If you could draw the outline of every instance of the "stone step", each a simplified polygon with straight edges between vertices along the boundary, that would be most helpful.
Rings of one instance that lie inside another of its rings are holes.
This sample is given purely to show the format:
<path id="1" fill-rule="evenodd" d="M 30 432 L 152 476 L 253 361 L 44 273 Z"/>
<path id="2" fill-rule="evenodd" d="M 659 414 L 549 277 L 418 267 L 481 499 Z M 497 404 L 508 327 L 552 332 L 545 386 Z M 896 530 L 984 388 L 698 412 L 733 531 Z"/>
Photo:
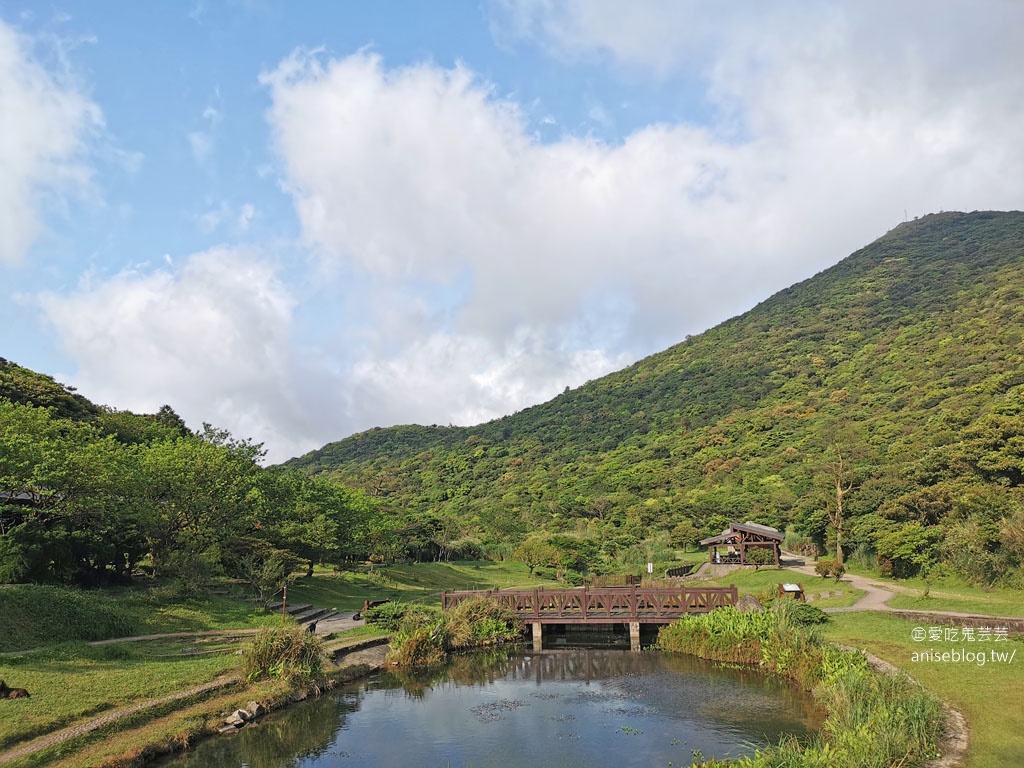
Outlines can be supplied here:
<path id="1" fill-rule="evenodd" d="M 310 604 L 289 603 L 286 609 L 287 614 L 293 616 L 298 613 L 301 613 L 315 607 Z M 272 612 L 280 612 L 282 608 L 282 603 L 279 601 L 268 606 L 268 610 Z"/>
<path id="2" fill-rule="evenodd" d="M 306 624 L 312 621 L 324 619 L 336 613 L 333 609 L 325 608 L 310 607 L 310 608 L 301 612 L 288 614 L 296 621 L 301 624 Z"/>

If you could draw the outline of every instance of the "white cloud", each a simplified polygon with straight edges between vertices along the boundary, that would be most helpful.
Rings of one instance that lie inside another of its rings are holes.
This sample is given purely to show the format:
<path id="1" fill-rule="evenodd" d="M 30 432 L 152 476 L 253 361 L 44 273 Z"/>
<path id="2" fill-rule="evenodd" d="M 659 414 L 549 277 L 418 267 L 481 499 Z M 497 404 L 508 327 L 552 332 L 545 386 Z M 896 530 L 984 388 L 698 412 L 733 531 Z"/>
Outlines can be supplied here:
<path id="1" fill-rule="evenodd" d="M 87 187 L 92 172 L 85 161 L 90 134 L 103 125 L 100 110 L 73 85 L 61 81 L 45 69 L 32 55 L 32 41 L 0 20 L 0 170 L 0 265 L 17 265 L 23 263 L 41 230 L 41 219 L 47 204 L 70 192 L 80 192 Z"/>
<path id="2" fill-rule="evenodd" d="M 201 121 L 203 126 L 187 133 L 187 140 L 195 161 L 200 165 L 206 165 L 212 155 L 216 142 L 218 128 L 222 120 L 222 115 L 217 109 L 208 105 L 203 111 Z M 215 94 L 215 98 L 220 98 L 219 90 Z"/>
<path id="3" fill-rule="evenodd" d="M 864 56 L 862 29 L 834 10 L 806 14 L 789 30 L 790 15 L 764 12 L 747 21 L 738 12 L 698 16 L 691 6 L 645 4 L 639 20 L 664 27 L 646 48 L 640 44 L 644 24 L 621 24 L 620 4 L 580 4 L 569 6 L 589 20 L 571 31 L 576 48 L 601 44 L 640 67 L 640 52 L 700 36 L 709 100 L 719 104 L 720 120 L 713 125 L 669 124 L 639 128 L 617 145 L 571 135 L 546 144 L 533 136 L 517 103 L 501 98 L 465 66 L 443 69 L 429 63 L 389 70 L 379 56 L 363 53 L 336 60 L 298 52 L 262 78 L 273 98 L 269 115 L 287 189 L 293 194 L 305 241 L 324 260 L 375 278 L 379 286 L 399 279 L 418 286 L 417 301 L 432 306 L 434 293 L 449 295 L 460 279 L 468 286 L 442 316 L 408 323 L 397 360 L 413 359 L 431 334 L 448 333 L 476 363 L 476 372 L 501 368 L 516 337 L 543 338 L 568 369 L 573 350 L 600 349 L 608 360 L 640 356 L 718 321 L 837 260 L 911 214 L 954 208 L 1013 207 L 1024 190 L 1024 168 L 1015 130 L 1024 117 L 1024 98 L 1003 99 L 982 66 L 963 78 L 955 99 L 947 99 L 934 61 L 918 58 L 917 40 L 892 33 L 875 55 Z M 595 29 L 626 38 L 588 43 Z M 649 62 L 665 71 L 679 63 L 667 59 Z M 562 20 L 564 6 L 540 5 Z M 704 19 L 691 30 L 684 23 L 690 18 Z M 1021 87 L 1003 78 L 1016 97 Z"/>
<path id="4" fill-rule="evenodd" d="M 237 207 L 227 200 L 222 200 L 196 216 L 196 220 L 200 230 L 206 234 L 211 234 L 224 227 L 234 235 L 243 235 L 247 233 L 253 221 L 259 216 L 254 204 L 244 203 Z"/>
<path id="5" fill-rule="evenodd" d="M 461 425 L 474 425 L 548 399 L 565 388 L 602 375 L 622 364 L 623 360 L 610 360 L 603 350 L 563 350 L 549 347 L 550 339 L 547 335 L 529 335 L 525 330 L 498 347 L 480 336 L 437 332 L 420 339 L 397 356 L 389 359 L 366 358 L 355 365 L 351 373 L 353 401 L 359 403 L 359 428 L 367 428 L 366 418 L 371 413 L 385 424 L 437 422 Z"/>
<path id="6" fill-rule="evenodd" d="M 232 429 L 237 435 L 268 441 L 278 460 L 307 447 L 319 433 L 313 427 L 318 416 L 295 399 L 298 392 L 296 362 L 290 338 L 294 301 L 270 265 L 245 250 L 219 248 L 186 257 L 176 269 L 168 258 L 166 269 L 128 270 L 103 281 L 86 281 L 71 295 L 44 294 L 38 300 L 68 354 L 79 366 L 73 382 L 93 400 L 141 412 L 153 412 L 163 404 L 170 403 L 195 428 L 205 421 Z"/>
<path id="7" fill-rule="evenodd" d="M 498 40 L 510 46 L 527 39 L 542 44 L 548 54 L 563 60 L 590 59 L 609 59 L 616 64 L 664 77 L 705 54 L 717 31 L 736 17 L 777 15 L 781 4 L 773 3 L 774 10 L 763 3 L 701 3 L 690 0 L 638 0 L 627 4 L 610 0 L 491 0 L 492 31 Z M 802 6 L 804 14 L 814 12 Z"/>
<path id="8" fill-rule="evenodd" d="M 710 122 L 643 124 L 615 143 L 561 133 L 551 142 L 538 138 L 528 113 L 546 123 L 550 105 L 520 106 L 462 64 L 449 69 L 428 63 L 394 69 L 367 52 L 336 59 L 299 51 L 260 78 L 271 98 L 268 116 L 283 185 L 294 201 L 303 240 L 318 266 L 303 287 L 286 288 L 271 267 L 252 256 L 226 249 L 190 256 L 180 268 L 118 275 L 66 297 L 47 296 L 42 304 L 82 371 L 74 382 L 95 399 L 145 410 L 170 401 L 194 423 L 205 419 L 272 443 L 277 460 L 369 426 L 409 422 L 471 424 L 525 407 L 704 329 L 843 257 L 910 215 L 938 210 L 1019 207 L 1024 187 L 1024 163 L 1016 130 L 1024 121 L 1024 80 L 1019 79 L 1024 13 L 1011 4 L 938 13 L 876 5 L 743 4 L 542 2 L 500 4 L 507 40 L 532 40 L 565 61 L 609 62 L 622 77 L 656 77 L 665 89 L 701 82 Z M 246 232 L 256 208 L 212 201 L 202 220 L 210 231 Z M 298 349 L 293 330 L 300 321 L 318 323 L 319 340 Z M 613 121 L 625 125 L 628 110 L 616 110 Z"/>
<path id="9" fill-rule="evenodd" d="M 256 207 L 249 203 L 243 203 L 239 210 L 235 220 L 235 225 L 239 232 L 243 233 L 247 231 L 257 215 Z"/>

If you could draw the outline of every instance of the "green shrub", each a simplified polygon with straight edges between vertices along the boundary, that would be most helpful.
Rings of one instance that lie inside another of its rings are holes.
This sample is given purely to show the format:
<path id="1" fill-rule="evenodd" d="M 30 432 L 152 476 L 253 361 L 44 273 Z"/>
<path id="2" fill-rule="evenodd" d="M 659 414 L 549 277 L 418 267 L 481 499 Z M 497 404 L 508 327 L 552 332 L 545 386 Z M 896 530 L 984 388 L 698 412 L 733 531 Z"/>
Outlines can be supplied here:
<path id="1" fill-rule="evenodd" d="M 793 599 L 784 598 L 773 601 L 774 610 L 778 611 L 789 621 L 796 624 L 805 626 L 818 625 L 830 621 L 828 614 L 811 604 Z"/>
<path id="2" fill-rule="evenodd" d="M 258 630 L 253 639 L 243 650 L 243 673 L 248 681 L 271 677 L 279 678 L 293 684 L 303 685 L 318 681 L 323 675 L 323 644 L 318 637 L 302 628 L 284 627 L 266 627 Z"/>
<path id="3" fill-rule="evenodd" d="M 445 616 L 449 649 L 490 646 L 515 640 L 522 636 L 524 625 L 515 612 L 493 600 L 483 597 L 475 597 L 463 601 L 450 610 Z"/>
<path id="4" fill-rule="evenodd" d="M 730 605 L 704 614 L 686 616 L 662 629 L 659 634 L 657 644 L 660 649 L 672 652 L 680 652 L 712 659 L 757 664 L 761 657 L 761 644 L 776 632 L 779 618 L 771 611 L 743 613 Z"/>
<path id="5" fill-rule="evenodd" d="M 425 620 L 435 616 L 440 612 L 439 608 L 420 604 L 392 601 L 370 608 L 363 612 L 363 617 L 366 624 L 380 627 L 386 631 L 391 632 L 398 631 L 406 620 L 418 617 Z"/>
<path id="6" fill-rule="evenodd" d="M 823 578 L 833 578 L 838 582 L 845 573 L 845 569 L 844 565 L 834 560 L 819 559 L 815 566 L 815 572 Z"/>
<path id="7" fill-rule="evenodd" d="M 399 666 L 414 666 L 440 663 L 444 661 L 448 652 L 461 649 L 493 646 L 519 639 L 522 635 L 523 625 L 513 611 L 486 597 L 474 597 L 461 602 L 447 612 L 418 610 L 407 613 L 392 637 L 389 661 Z"/>
<path id="8" fill-rule="evenodd" d="M 404 667 L 440 664 L 445 660 L 448 646 L 445 622 L 443 616 L 428 618 L 424 615 L 416 615 L 406 621 L 392 637 L 388 660 L 395 665 Z"/>

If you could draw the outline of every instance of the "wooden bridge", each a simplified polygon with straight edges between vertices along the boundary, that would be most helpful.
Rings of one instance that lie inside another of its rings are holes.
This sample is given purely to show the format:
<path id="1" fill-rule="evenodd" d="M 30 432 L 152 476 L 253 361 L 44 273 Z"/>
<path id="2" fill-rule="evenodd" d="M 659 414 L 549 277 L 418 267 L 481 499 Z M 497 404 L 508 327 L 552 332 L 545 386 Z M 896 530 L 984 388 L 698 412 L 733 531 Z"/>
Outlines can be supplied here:
<path id="1" fill-rule="evenodd" d="M 632 645 L 639 650 L 639 625 L 672 623 L 684 615 L 706 613 L 713 609 L 736 604 L 737 587 L 668 588 L 620 587 L 514 590 L 461 591 L 442 593 L 442 607 L 446 610 L 471 597 L 487 597 L 513 610 L 522 620 L 533 625 L 534 648 L 540 650 L 543 624 L 629 624 Z"/>

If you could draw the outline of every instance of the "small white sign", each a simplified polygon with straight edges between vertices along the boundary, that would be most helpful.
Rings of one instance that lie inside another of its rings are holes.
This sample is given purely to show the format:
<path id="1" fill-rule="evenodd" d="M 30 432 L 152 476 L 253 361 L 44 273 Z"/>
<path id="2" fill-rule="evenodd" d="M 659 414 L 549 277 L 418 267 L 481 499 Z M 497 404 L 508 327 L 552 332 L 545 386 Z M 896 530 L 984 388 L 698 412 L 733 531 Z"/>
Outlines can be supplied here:
<path id="1" fill-rule="evenodd" d="M 647 566 L 647 570 L 648 574 L 653 574 L 653 563 L 648 561 Z"/>

